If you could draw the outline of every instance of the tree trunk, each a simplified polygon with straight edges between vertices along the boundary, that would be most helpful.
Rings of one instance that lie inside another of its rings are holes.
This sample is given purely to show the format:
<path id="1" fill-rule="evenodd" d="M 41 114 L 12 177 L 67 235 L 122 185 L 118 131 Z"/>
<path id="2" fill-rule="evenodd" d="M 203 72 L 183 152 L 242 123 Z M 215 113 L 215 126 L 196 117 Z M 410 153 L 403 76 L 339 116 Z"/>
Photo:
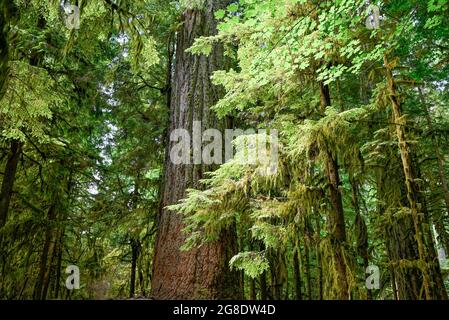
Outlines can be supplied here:
<path id="1" fill-rule="evenodd" d="M 293 255 L 293 266 L 294 270 L 295 286 L 295 296 L 296 300 L 302 300 L 301 282 L 301 278 L 299 260 L 298 256 L 300 253 L 298 249 L 298 245 L 294 248 Z"/>
<path id="2" fill-rule="evenodd" d="M 267 290 L 267 284 L 266 275 L 266 271 L 264 271 L 260 276 L 260 300 L 266 300 L 268 299 Z"/>
<path id="3" fill-rule="evenodd" d="M 445 162 L 443 156 L 440 151 L 440 143 L 437 137 L 434 132 L 434 128 L 430 114 L 429 109 L 426 103 L 424 95 L 420 86 L 418 90 L 421 102 L 423 105 L 427 124 L 431 132 L 431 137 L 435 152 L 438 168 L 439 181 L 441 186 L 442 191 L 446 209 L 446 214 L 442 211 L 439 216 L 433 218 L 442 246 L 446 253 L 449 254 L 449 235 L 447 231 L 444 226 L 448 221 L 449 213 L 449 192 L 448 183 L 446 178 L 445 167 Z"/>
<path id="4" fill-rule="evenodd" d="M 249 296 L 249 300 L 253 301 L 257 299 L 256 288 L 256 284 L 255 279 L 251 278 L 249 281 Z"/>
<path id="5" fill-rule="evenodd" d="M 16 140 L 12 140 L 10 152 L 6 163 L 5 168 L 2 184 L 0 195 L 0 229 L 4 226 L 6 222 L 11 198 L 17 169 L 18 163 L 20 157 L 22 146 L 22 142 Z"/>
<path id="6" fill-rule="evenodd" d="M 307 238 L 305 238 L 304 241 L 304 264 L 306 279 L 306 284 L 307 290 L 308 300 L 312 300 L 313 299 L 313 295 L 311 282 L 312 282 L 311 276 L 310 263 L 309 246 L 309 242 Z"/>
<path id="7" fill-rule="evenodd" d="M 271 297 L 275 300 L 281 300 L 284 286 L 287 282 L 287 268 L 285 260 L 285 250 L 280 248 L 275 250 L 275 249 L 270 248 L 269 253 L 271 281 Z"/>
<path id="8" fill-rule="evenodd" d="M 415 267 L 401 265 L 401 261 L 415 261 L 419 259 L 416 241 L 413 236 L 413 222 L 410 215 L 406 215 L 396 214 L 396 208 L 406 205 L 407 201 L 405 187 L 403 183 L 403 175 L 398 164 L 396 150 L 390 150 L 391 153 L 387 154 L 388 158 L 393 159 L 378 170 L 376 179 L 377 191 L 377 209 L 378 215 L 383 217 L 384 224 L 382 228 L 385 241 L 386 252 L 390 263 L 389 268 L 391 283 L 393 291 L 393 295 L 396 300 L 415 300 L 420 299 L 420 289 L 422 286 L 422 278 L 419 270 Z M 391 198 L 390 189 L 395 187 L 399 190 L 397 198 Z M 391 174 L 391 172 L 396 172 L 399 174 Z"/>
<path id="9" fill-rule="evenodd" d="M 181 215 L 162 208 L 158 223 L 159 227 L 154 256 L 152 286 L 152 296 L 156 299 L 233 299 L 242 297 L 238 272 L 231 272 L 228 263 L 237 250 L 235 230 L 223 230 L 220 240 L 186 252 L 181 252 L 180 248 L 185 240 Z M 206 0 L 202 9 L 188 9 L 183 14 L 181 27 L 177 34 L 175 59 L 170 101 L 170 133 L 175 129 L 186 129 L 192 137 L 194 121 L 202 121 L 202 129 L 212 128 L 223 129 L 225 124 L 217 120 L 210 109 L 223 94 L 223 88 L 212 85 L 210 77 L 215 70 L 226 69 L 222 46 L 215 44 L 209 56 L 189 54 L 184 51 L 192 45 L 195 38 L 212 35 L 216 32 L 216 22 L 214 16 L 216 10 L 226 7 L 232 1 L 228 0 Z M 199 182 L 205 172 L 211 171 L 212 167 L 202 164 L 174 165 L 167 155 L 163 193 L 163 207 L 176 203 L 185 196 L 187 188 L 200 187 Z M 168 154 L 175 142 L 167 142 Z"/>
<path id="10" fill-rule="evenodd" d="M 316 213 L 314 208 L 313 208 L 315 219 L 316 232 L 315 233 L 315 248 L 316 256 L 317 272 L 317 276 L 318 296 L 318 300 L 322 300 L 323 298 L 323 280 L 322 282 L 323 276 L 321 258 L 320 246 L 321 238 L 321 229 L 320 218 L 319 214 Z"/>
<path id="11" fill-rule="evenodd" d="M 51 206 L 48 211 L 47 218 L 45 235 L 43 247 L 41 253 L 39 265 L 39 270 L 33 294 L 33 298 L 36 300 L 45 300 L 44 290 L 45 292 L 45 280 L 47 271 L 48 263 L 48 256 L 51 251 L 52 242 L 53 238 L 53 228 L 52 224 L 55 220 L 57 208 L 56 201 Z"/>
<path id="12" fill-rule="evenodd" d="M 241 270 L 240 273 L 240 292 L 242 292 L 242 298 L 245 299 L 245 274 L 244 270 Z M 244 244 L 244 234 L 243 232 L 239 232 L 239 236 L 236 237 L 239 239 L 238 244 L 238 252 L 243 252 L 245 251 Z"/>
<path id="13" fill-rule="evenodd" d="M 63 228 L 60 233 L 58 240 L 58 253 L 56 265 L 56 275 L 54 284 L 53 295 L 54 298 L 57 299 L 59 298 L 60 288 L 61 271 L 62 265 L 63 242 L 64 236 L 64 228 Z"/>
<path id="14" fill-rule="evenodd" d="M 139 257 L 140 251 L 140 243 L 137 239 L 131 238 L 130 242 L 132 258 L 131 266 L 130 283 L 130 287 L 129 298 L 133 298 L 135 293 L 136 273 L 137 265 L 137 261 Z"/>
<path id="15" fill-rule="evenodd" d="M 256 300 L 257 300 L 256 285 L 256 281 L 254 278 L 250 277 L 249 282 L 249 295 L 250 293 L 249 300 L 253 301 Z M 254 250 L 254 240 L 250 238 L 249 241 L 249 250 L 252 251 Z"/>
<path id="16" fill-rule="evenodd" d="M 389 93 L 393 114 L 393 118 L 395 125 L 399 148 L 405 180 L 406 191 L 413 221 L 415 234 L 421 266 L 420 269 L 422 273 L 425 298 L 428 299 L 442 298 L 447 299 L 447 292 L 436 289 L 442 286 L 437 283 L 438 273 L 441 275 L 438 263 L 438 258 L 432 254 L 434 250 L 429 250 L 428 246 L 434 246 L 433 242 L 428 241 L 433 239 L 430 234 L 430 229 L 429 225 L 425 223 L 425 219 L 423 214 L 422 205 L 419 201 L 420 193 L 419 185 L 415 182 L 416 174 L 412 161 L 412 156 L 409 144 L 406 137 L 405 128 L 406 121 L 403 116 L 401 103 L 398 97 L 396 86 L 390 63 L 385 54 L 384 59 L 384 66 L 386 70 Z M 437 276 L 433 278 L 432 274 Z M 428 242 L 426 247 L 426 239 Z"/>
<path id="17" fill-rule="evenodd" d="M 336 157 L 330 151 L 330 147 L 323 151 L 326 153 L 326 174 L 328 183 L 331 205 L 331 209 L 329 213 L 328 222 L 328 226 L 331 248 L 331 252 L 329 253 L 332 257 L 334 269 L 333 278 L 332 298 L 343 300 L 350 298 L 349 287 L 348 283 L 346 266 L 343 255 L 343 250 L 346 240 L 346 234 L 343 207 L 342 199 L 339 187 L 340 187 L 339 166 Z M 320 93 L 321 107 L 323 111 L 331 105 L 330 91 L 328 86 L 321 82 L 320 85 Z"/>
<path id="18" fill-rule="evenodd" d="M 444 197 L 446 208 L 447 213 L 449 214 L 449 189 L 448 184 L 445 173 L 444 162 L 443 156 L 441 155 L 440 148 L 440 144 L 434 132 L 434 129 L 431 117 L 421 88 L 418 88 L 420 98 L 423 105 L 425 109 L 425 116 L 427 124 L 431 132 L 432 143 L 433 143 L 437 160 L 439 177 Z"/>
<path id="19" fill-rule="evenodd" d="M 16 20 L 18 14 L 17 9 L 15 6 L 14 1 L 10 0 L 0 0 L 0 100 L 2 99 L 7 87 L 6 85 L 8 77 L 9 60 L 10 60 L 9 54 L 9 50 L 10 44 L 8 40 L 10 27 L 10 24 Z"/>
<path id="20" fill-rule="evenodd" d="M 365 272 L 369 265 L 368 242 L 368 234 L 366 225 L 360 211 L 359 198 L 359 187 L 357 182 L 350 172 L 349 177 L 351 187 L 351 191 L 352 196 L 351 198 L 355 213 L 354 230 L 356 238 L 356 247 L 358 255 L 362 258 L 363 262 L 363 271 Z M 372 297 L 370 289 L 367 289 L 367 299 L 371 301 Z"/>

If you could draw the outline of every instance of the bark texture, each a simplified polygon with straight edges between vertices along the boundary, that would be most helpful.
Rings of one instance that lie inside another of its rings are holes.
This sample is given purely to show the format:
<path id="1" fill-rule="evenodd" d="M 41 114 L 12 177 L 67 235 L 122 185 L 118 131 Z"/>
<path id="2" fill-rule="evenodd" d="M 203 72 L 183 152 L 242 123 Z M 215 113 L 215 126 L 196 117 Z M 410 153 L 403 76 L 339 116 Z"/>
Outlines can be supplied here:
<path id="1" fill-rule="evenodd" d="M 342 197 L 340 191 L 341 180 L 339 174 L 339 166 L 337 157 L 330 152 L 330 148 L 326 148 L 326 173 L 329 191 L 330 200 L 332 208 L 329 213 L 328 220 L 328 227 L 331 245 L 331 252 L 334 270 L 332 292 L 331 296 L 336 299 L 345 300 L 350 298 L 349 286 L 347 276 L 346 264 L 343 251 L 346 244 L 346 233 L 343 206 Z M 320 82 L 320 91 L 321 107 L 323 111 L 327 108 L 331 106 L 331 100 L 329 86 Z"/>
<path id="2" fill-rule="evenodd" d="M 187 252 L 181 252 L 180 248 L 184 242 L 183 223 L 179 214 L 163 209 L 159 218 L 159 227 L 153 266 L 152 295 L 154 299 L 230 299 L 241 298 L 239 274 L 229 270 L 229 260 L 236 252 L 237 247 L 235 230 L 224 230 L 219 241 Z M 223 129 L 225 125 L 224 121 L 218 121 L 210 109 L 223 94 L 223 89 L 212 84 L 210 77 L 214 71 L 226 68 L 222 46 L 214 46 L 209 56 L 189 54 L 185 52 L 198 37 L 211 35 L 216 32 L 215 11 L 228 5 L 232 1 L 226 0 L 207 0 L 202 8 L 186 10 L 182 16 L 182 25 L 177 33 L 176 46 L 171 85 L 170 106 L 170 119 L 169 132 L 181 128 L 186 129 L 192 134 L 194 121 L 202 121 L 202 129 L 213 128 Z M 163 192 L 162 207 L 176 203 L 186 195 L 185 190 L 192 187 L 199 188 L 199 181 L 205 172 L 214 168 L 202 164 L 174 165 L 170 160 L 168 154 L 175 142 L 168 142 Z"/>

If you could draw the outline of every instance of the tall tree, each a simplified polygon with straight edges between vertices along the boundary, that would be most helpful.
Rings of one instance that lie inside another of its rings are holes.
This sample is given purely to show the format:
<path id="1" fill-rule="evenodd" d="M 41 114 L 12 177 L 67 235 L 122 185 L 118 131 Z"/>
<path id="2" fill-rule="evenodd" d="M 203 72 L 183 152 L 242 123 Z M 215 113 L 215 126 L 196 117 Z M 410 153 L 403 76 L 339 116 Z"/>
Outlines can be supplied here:
<path id="1" fill-rule="evenodd" d="M 160 214 L 158 235 L 156 244 L 153 269 L 152 294 L 155 299 L 185 299 L 190 298 L 219 299 L 241 298 L 238 272 L 231 272 L 227 263 L 236 252 L 237 246 L 235 232 L 232 228 L 223 231 L 218 240 L 187 252 L 180 251 L 186 237 L 183 231 L 182 216 L 164 208 Z M 226 124 L 216 118 L 210 108 L 223 96 L 223 89 L 212 84 L 211 76 L 214 71 L 226 68 L 223 46 L 214 44 L 210 55 L 194 55 L 185 51 L 192 46 L 195 39 L 201 36 L 210 36 L 216 34 L 215 12 L 229 4 L 231 0 L 207 0 L 201 7 L 187 8 L 182 15 L 181 26 L 177 33 L 170 103 L 170 119 L 169 132 L 178 129 L 186 129 L 193 137 L 193 121 L 201 121 L 202 129 L 213 128 L 224 129 Z M 170 161 L 169 154 L 174 142 L 168 143 L 163 191 L 163 207 L 174 204 L 184 197 L 187 188 L 200 187 L 199 180 L 213 167 L 202 164 L 187 164 L 175 165 Z"/>

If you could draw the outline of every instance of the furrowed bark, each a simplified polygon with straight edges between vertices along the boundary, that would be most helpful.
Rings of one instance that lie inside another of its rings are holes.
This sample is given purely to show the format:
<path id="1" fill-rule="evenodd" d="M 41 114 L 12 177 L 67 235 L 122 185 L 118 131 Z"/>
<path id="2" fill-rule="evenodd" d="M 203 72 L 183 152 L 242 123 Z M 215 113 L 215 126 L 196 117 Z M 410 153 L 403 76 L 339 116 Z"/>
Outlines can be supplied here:
<path id="1" fill-rule="evenodd" d="M 242 297 L 238 272 L 230 271 L 228 263 L 237 250 L 235 230 L 229 229 L 222 232 L 220 240 L 186 252 L 181 252 L 180 248 L 184 242 L 186 235 L 182 232 L 183 226 L 181 215 L 163 208 L 158 221 L 159 226 L 153 265 L 152 296 L 156 299 L 233 299 Z M 195 55 L 185 52 L 198 37 L 215 34 L 217 22 L 214 17 L 214 11 L 225 7 L 232 1 L 226 0 L 207 0 L 202 9 L 189 9 L 182 14 L 182 25 L 177 33 L 175 59 L 170 99 L 170 131 L 182 128 L 188 130 L 192 137 L 193 121 L 202 121 L 202 129 L 209 128 L 225 129 L 224 121 L 219 121 L 210 109 L 223 94 L 223 89 L 212 84 L 210 78 L 214 71 L 226 68 L 222 47 L 215 44 L 209 56 Z M 200 187 L 199 182 L 205 172 L 214 169 L 204 164 L 174 165 L 167 155 L 163 192 L 163 207 L 176 203 L 185 196 L 187 188 Z M 166 144 L 170 150 L 174 143 L 170 142 Z"/>

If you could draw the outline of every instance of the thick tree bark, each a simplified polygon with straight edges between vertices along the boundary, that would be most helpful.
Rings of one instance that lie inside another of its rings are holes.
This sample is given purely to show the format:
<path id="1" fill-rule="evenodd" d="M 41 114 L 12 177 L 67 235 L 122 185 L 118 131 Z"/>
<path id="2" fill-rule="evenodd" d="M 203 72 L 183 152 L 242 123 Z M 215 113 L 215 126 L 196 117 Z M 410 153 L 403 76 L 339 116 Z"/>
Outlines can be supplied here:
<path id="1" fill-rule="evenodd" d="M 152 286 L 152 296 L 156 299 L 224 299 L 241 298 L 239 273 L 230 271 L 228 263 L 230 259 L 236 252 L 237 247 L 235 230 L 224 230 L 219 241 L 183 253 L 179 250 L 185 240 L 181 215 L 163 208 L 158 223 L 159 227 L 154 256 Z M 193 121 L 202 121 L 202 129 L 209 128 L 223 129 L 225 125 L 216 118 L 210 109 L 223 94 L 223 89 L 212 84 L 210 78 L 214 71 L 226 68 L 222 46 L 214 45 L 210 56 L 189 54 L 185 52 L 193 43 L 195 38 L 214 34 L 216 30 L 215 11 L 229 4 L 231 0 L 207 0 L 202 9 L 190 9 L 185 11 L 182 17 L 182 25 L 177 34 L 175 59 L 170 101 L 170 123 L 169 132 L 182 128 L 188 130 L 192 137 Z M 176 203 L 186 195 L 186 189 L 192 187 L 200 187 L 199 182 L 205 172 L 209 171 L 213 168 L 204 164 L 186 165 L 174 165 L 167 155 L 163 193 L 163 207 Z M 170 150 L 174 143 L 170 141 L 167 145 Z"/>

